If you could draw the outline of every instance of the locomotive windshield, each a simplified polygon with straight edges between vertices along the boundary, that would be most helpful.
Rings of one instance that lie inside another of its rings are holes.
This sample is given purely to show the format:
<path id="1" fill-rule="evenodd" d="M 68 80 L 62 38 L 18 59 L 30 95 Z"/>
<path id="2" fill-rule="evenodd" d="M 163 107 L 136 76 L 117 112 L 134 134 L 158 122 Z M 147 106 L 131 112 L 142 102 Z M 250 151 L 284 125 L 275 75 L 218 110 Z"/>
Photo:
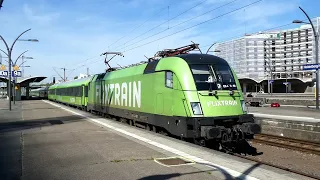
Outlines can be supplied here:
<path id="1" fill-rule="evenodd" d="M 190 67 L 195 81 L 196 87 L 198 91 L 202 91 L 223 90 L 235 90 L 237 89 L 235 81 L 231 70 L 229 66 L 225 65 L 221 65 L 201 64 L 191 64 Z"/>

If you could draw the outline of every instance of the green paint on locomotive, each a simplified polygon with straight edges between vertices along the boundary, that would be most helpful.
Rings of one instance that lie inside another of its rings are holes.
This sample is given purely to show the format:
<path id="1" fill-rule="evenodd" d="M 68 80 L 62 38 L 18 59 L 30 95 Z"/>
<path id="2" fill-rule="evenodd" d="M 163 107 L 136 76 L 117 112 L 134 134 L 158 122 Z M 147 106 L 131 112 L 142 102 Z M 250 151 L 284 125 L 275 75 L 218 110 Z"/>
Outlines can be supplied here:
<path id="1" fill-rule="evenodd" d="M 84 107 L 87 106 L 88 100 L 88 85 L 92 78 L 93 77 L 86 77 L 88 78 L 84 78 L 73 81 L 61 83 L 50 86 L 48 98 L 51 100 L 53 100 L 73 105 L 80 106 Z"/>
<path id="2" fill-rule="evenodd" d="M 90 84 L 89 91 L 88 104 L 92 104 L 96 110 L 96 108 L 110 107 L 115 108 L 168 116 L 195 117 L 205 117 L 228 116 L 247 114 L 244 109 L 243 96 L 241 92 L 241 87 L 236 75 L 229 65 L 226 66 L 233 76 L 234 84 L 233 94 L 230 95 L 230 90 L 216 90 L 216 94 L 212 96 L 209 95 L 209 89 L 203 90 L 197 89 L 193 73 L 190 69 L 190 65 L 183 59 L 179 57 L 167 57 L 160 60 L 156 66 L 154 72 L 150 73 L 144 74 L 147 64 L 139 65 L 111 72 L 105 74 L 95 75 Z"/>

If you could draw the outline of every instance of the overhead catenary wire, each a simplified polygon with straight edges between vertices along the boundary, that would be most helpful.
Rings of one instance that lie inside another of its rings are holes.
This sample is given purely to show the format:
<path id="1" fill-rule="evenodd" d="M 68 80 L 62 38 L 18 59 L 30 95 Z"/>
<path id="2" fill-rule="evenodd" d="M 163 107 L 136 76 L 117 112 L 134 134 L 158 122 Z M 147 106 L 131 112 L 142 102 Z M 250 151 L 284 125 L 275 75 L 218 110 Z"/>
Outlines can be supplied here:
<path id="1" fill-rule="evenodd" d="M 74 71 L 79 69 L 83 67 L 87 67 L 91 66 L 91 65 L 103 60 L 103 58 L 102 60 L 100 55 L 98 59 L 96 58 L 94 59 L 95 61 L 89 63 L 91 64 L 87 65 L 86 64 L 73 68 L 71 72 L 70 72 L 68 76 L 72 74 Z"/>
<path id="2" fill-rule="evenodd" d="M 273 27 L 263 30 L 259 31 L 262 32 L 263 33 L 267 31 L 274 30 L 288 26 L 293 24 L 295 23 L 290 22 L 292 23 L 288 23 L 286 24 L 280 25 Z M 89 62 L 81 63 L 77 64 L 79 65 L 76 65 L 76 70 L 77 69 L 81 68 L 82 67 L 86 66 L 85 64 L 87 64 L 91 61 L 88 61 Z M 96 58 L 100 58 L 101 56 L 99 55 L 98 57 L 97 55 L 92 57 L 91 57 L 84 60 L 82 61 L 86 61 L 91 59 L 92 62 L 94 60 L 96 60 Z M 229 38 L 228 39 L 240 38 L 244 36 L 242 35 L 239 35 Z M 213 44 L 209 44 L 201 46 L 202 47 L 207 47 Z M 302 20 L 305 21 L 309 19 L 307 19 Z M 220 41 L 226 40 L 227 39 L 224 39 Z M 77 66 L 79 66 L 81 67 L 77 67 Z M 258 32 L 258 31 L 254 31 L 257 32 Z M 81 65 L 82 64 L 83 64 L 85 65 Z M 315 18 L 314 16 L 313 18 Z M 251 33 L 253 33 L 252 31 Z"/>
<path id="3" fill-rule="evenodd" d="M 269 28 L 262 30 L 259 31 L 259 30 L 254 31 L 254 32 L 248 33 L 251 34 L 255 32 L 257 32 L 260 31 L 258 32 L 266 33 L 267 31 L 274 30 L 279 30 L 277 29 L 292 25 L 293 24 L 295 23 L 290 22 L 292 23 L 282 24 L 284 25 L 279 25 Z M 237 35 L 237 36 L 226 38 L 228 39 L 232 39 L 239 38 L 243 37 L 243 35 Z M 90 66 L 98 62 L 103 60 L 104 59 L 99 59 L 91 63 L 87 66 Z M 209 44 L 201 46 L 200 47 L 202 48 L 207 47 L 212 45 L 212 43 Z M 226 40 L 226 39 L 221 39 L 223 40 L 215 41 L 218 45 L 219 41 L 220 43 Z M 92 58 L 91 59 L 98 57 L 102 58 L 100 57 L 102 56 L 95 56 Z M 80 67 L 74 69 L 79 69 L 84 66 L 80 66 L 82 67 Z M 312 17 L 312 19 L 314 18 L 316 17 Z M 308 20 L 306 19 L 302 21 Z M 163 39 L 166 37 L 161 38 Z M 84 60 L 85 61 L 88 59 Z"/>
<path id="4" fill-rule="evenodd" d="M 112 43 L 107 47 L 109 47 L 115 44 L 128 35 L 133 32 L 144 24 L 152 19 L 153 18 L 150 18 L 146 20 L 145 21 L 134 28 L 129 32 L 127 33 L 123 36 Z M 162 8 L 157 14 L 156 12 L 155 16 L 159 14 L 168 8 L 170 6 L 166 6 L 168 7 Z"/>
<path id="5" fill-rule="evenodd" d="M 130 40 L 123 44 L 126 44 L 131 41 L 147 33 L 168 22 L 182 15 L 196 7 L 206 2 L 208 0 L 204 0 L 199 3 L 184 11 L 170 19 L 160 24 L 145 32 L 138 36 L 133 39 Z M 234 0 L 234 1 L 232 1 L 226 4 L 229 4 L 235 1 L 237 1 L 238 0 Z M 191 19 L 186 21 L 182 22 L 185 23 L 188 21 L 193 20 Z M 121 44 L 120 46 L 114 47 L 116 48 L 122 46 Z M 223 6 L 227 5 L 225 4 L 223 5 L 221 6 Z M 200 17 L 198 16 L 194 18 Z M 179 26 L 177 25 L 173 27 Z M 178 24 L 180 25 L 183 23 Z M 132 43 L 130 46 L 133 45 Z M 125 48 L 120 48 L 123 49 Z M 211 11 L 213 11 L 212 9 Z M 208 13 L 207 11 L 206 13 Z M 172 26 L 171 28 L 173 28 Z M 159 32 L 158 34 L 160 34 Z M 149 36 L 148 38 L 150 38 Z M 127 45 L 126 47 L 128 47 Z M 80 64 L 82 64 L 81 62 Z"/>
<path id="6" fill-rule="evenodd" d="M 215 17 L 210 19 L 197 24 L 181 30 L 176 32 L 162 37 L 146 43 L 132 48 L 125 51 L 123 51 L 123 53 L 126 52 L 133 50 L 138 48 L 149 44 L 163 39 L 174 35 L 187 30 L 198 26 L 213 20 L 216 19 L 217 19 L 224 16 L 232 13 L 247 7 L 257 3 L 263 0 L 258 0 L 254 2 L 241 7 L 228 12 Z"/>
<path id="7" fill-rule="evenodd" d="M 161 23 L 145 32 L 141 34 L 130 40 L 123 44 L 126 44 L 140 37 L 153 30 L 170 21 L 182 15 L 191 10 L 207 1 L 208 0 L 204 0 L 194 6 L 186 10 L 170 19 L 162 23 Z M 119 46 L 114 47 L 117 48 L 123 45 L 119 45 Z"/>
<path id="8" fill-rule="evenodd" d="M 191 18 L 175 25 L 169 28 L 156 33 L 143 39 L 126 46 L 126 47 L 131 46 L 140 42 L 148 39 L 152 37 L 160 34 L 168 30 L 176 27 L 186 23 L 192 20 L 202 16 L 216 10 L 226 6 L 235 2 L 239 0 L 233 0 L 229 2 L 215 8 L 208 11 L 197 16 Z M 125 48 L 121 48 L 119 50 L 123 49 Z"/>
<path id="9" fill-rule="evenodd" d="M 251 32 L 246 34 L 256 34 L 257 32 L 262 33 L 267 33 L 273 30 L 275 30 L 282 31 L 278 29 L 281 28 L 292 25 L 293 24 L 295 24 L 291 22 L 291 23 L 284 24 L 282 25 L 278 25 L 274 27 L 268 28 L 263 30 Z M 226 38 L 230 40 L 231 39 L 243 38 L 242 37 L 244 36 L 242 35 L 239 35 L 235 36 Z M 216 45 L 217 44 L 222 43 L 222 42 L 227 40 L 226 39 L 224 39 L 217 41 Z M 212 45 L 212 43 L 209 44 L 201 46 L 199 47 L 207 47 Z M 301 20 L 303 21 L 307 21 L 309 19 L 303 19 L 305 20 Z M 316 16 L 314 17 L 310 18 L 312 19 L 318 17 Z"/>

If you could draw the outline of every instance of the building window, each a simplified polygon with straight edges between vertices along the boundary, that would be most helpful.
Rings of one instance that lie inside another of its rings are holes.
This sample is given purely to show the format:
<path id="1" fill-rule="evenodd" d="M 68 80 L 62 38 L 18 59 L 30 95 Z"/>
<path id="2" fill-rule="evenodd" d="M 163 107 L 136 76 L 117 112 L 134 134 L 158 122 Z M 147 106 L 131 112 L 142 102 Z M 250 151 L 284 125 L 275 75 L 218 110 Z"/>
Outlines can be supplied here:
<path id="1" fill-rule="evenodd" d="M 173 88 L 173 73 L 169 71 L 167 71 L 166 74 L 165 79 L 166 77 L 166 87 L 171 88 Z"/>

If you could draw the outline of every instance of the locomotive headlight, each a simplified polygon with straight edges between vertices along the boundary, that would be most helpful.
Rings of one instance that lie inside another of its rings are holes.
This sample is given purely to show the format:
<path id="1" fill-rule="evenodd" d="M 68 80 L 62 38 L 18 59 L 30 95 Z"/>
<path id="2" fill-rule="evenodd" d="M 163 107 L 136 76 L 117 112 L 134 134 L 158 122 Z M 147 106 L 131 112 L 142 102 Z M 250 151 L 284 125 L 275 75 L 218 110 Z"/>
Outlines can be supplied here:
<path id="1" fill-rule="evenodd" d="M 201 108 L 201 104 L 198 102 L 191 102 L 191 105 L 193 112 L 194 115 L 202 115 L 203 113 Z"/>
<path id="2" fill-rule="evenodd" d="M 248 109 L 245 103 L 246 102 L 242 100 L 241 102 L 242 108 L 244 113 L 247 113 Z"/>

